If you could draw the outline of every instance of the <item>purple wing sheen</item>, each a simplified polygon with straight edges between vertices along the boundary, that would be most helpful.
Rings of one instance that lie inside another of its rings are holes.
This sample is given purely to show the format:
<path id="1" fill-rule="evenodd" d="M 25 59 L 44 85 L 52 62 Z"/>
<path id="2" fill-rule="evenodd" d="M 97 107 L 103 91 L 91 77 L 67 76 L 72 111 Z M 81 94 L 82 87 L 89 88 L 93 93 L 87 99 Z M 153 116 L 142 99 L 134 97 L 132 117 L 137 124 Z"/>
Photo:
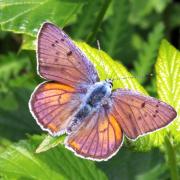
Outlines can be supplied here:
<path id="1" fill-rule="evenodd" d="M 106 109 L 103 108 L 98 111 L 95 112 L 90 115 L 85 119 L 83 121 L 78 131 L 75 132 L 71 134 L 67 137 L 66 143 L 66 147 L 71 150 L 74 151 L 77 155 L 95 160 L 101 161 L 102 160 L 106 160 L 113 156 L 116 153 L 123 141 L 123 134 L 121 130 L 120 124 L 116 121 L 115 117 L 109 113 Z"/>
<path id="2" fill-rule="evenodd" d="M 39 74 L 43 77 L 49 80 L 52 80 L 75 87 L 81 84 L 92 84 L 99 80 L 98 75 L 93 65 L 87 58 L 84 54 L 72 41 L 63 31 L 54 25 L 50 23 L 44 23 L 41 28 L 38 37 L 37 55 L 38 57 L 39 70 Z"/>
<path id="3" fill-rule="evenodd" d="M 51 134 L 54 135 L 58 135 L 64 133 L 67 127 L 71 120 L 71 118 L 78 108 L 81 103 L 81 96 L 83 96 L 83 94 L 79 94 L 76 89 L 72 87 L 58 83 L 52 82 L 48 82 L 41 84 L 34 92 L 31 97 L 30 103 L 30 107 L 31 111 L 41 128 L 47 131 Z"/>
<path id="4" fill-rule="evenodd" d="M 112 114 L 116 117 L 118 121 L 121 125 L 123 131 L 126 136 L 131 139 L 135 139 L 139 136 L 149 132 L 152 132 L 165 126 L 171 122 L 177 116 L 176 112 L 173 107 L 163 102 L 151 97 L 145 96 L 136 92 L 130 90 L 118 89 L 112 93 L 112 101 L 113 105 L 112 110 Z"/>

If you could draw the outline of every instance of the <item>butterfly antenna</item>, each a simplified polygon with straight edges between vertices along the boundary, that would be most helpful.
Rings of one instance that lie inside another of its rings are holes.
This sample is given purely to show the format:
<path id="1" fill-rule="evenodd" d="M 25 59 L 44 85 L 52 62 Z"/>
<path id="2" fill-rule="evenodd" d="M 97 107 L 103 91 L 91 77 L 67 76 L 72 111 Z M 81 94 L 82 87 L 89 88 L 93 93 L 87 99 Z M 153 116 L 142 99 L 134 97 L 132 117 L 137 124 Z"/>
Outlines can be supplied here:
<path id="1" fill-rule="evenodd" d="M 101 51 L 100 43 L 98 39 L 97 42 L 97 46 L 99 51 L 99 55 L 102 60 L 103 58 L 100 51 Z M 107 73 L 105 73 L 105 77 L 106 75 L 105 79 L 107 79 Z"/>
<path id="2" fill-rule="evenodd" d="M 112 79 L 112 81 L 116 81 L 124 79 L 137 78 L 137 79 L 140 78 L 149 77 L 147 78 L 152 77 L 155 75 L 152 73 L 147 75 L 141 76 L 132 76 L 122 77 L 114 79 Z"/>

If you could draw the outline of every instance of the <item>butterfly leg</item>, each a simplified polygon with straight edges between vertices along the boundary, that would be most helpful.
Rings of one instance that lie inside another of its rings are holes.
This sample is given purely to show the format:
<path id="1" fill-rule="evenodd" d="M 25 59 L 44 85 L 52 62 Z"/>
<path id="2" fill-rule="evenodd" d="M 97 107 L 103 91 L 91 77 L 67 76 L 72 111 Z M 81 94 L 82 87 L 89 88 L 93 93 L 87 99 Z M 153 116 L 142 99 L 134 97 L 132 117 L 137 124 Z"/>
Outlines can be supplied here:
<path id="1" fill-rule="evenodd" d="M 78 118 L 74 119 L 70 125 L 69 125 L 67 129 L 67 133 L 70 134 L 73 132 L 77 130 L 82 120 L 80 119 L 76 119 Z"/>

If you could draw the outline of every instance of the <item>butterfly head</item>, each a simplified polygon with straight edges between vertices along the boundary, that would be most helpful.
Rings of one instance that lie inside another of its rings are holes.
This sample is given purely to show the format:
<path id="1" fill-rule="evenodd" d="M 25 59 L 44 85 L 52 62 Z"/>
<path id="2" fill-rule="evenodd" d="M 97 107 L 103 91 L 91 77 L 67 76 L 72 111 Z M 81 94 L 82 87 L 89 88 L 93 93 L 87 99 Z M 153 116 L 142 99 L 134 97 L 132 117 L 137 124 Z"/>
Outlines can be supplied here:
<path id="1" fill-rule="evenodd" d="M 113 86 L 113 80 L 109 79 L 106 79 L 105 81 L 109 86 L 111 90 Z"/>

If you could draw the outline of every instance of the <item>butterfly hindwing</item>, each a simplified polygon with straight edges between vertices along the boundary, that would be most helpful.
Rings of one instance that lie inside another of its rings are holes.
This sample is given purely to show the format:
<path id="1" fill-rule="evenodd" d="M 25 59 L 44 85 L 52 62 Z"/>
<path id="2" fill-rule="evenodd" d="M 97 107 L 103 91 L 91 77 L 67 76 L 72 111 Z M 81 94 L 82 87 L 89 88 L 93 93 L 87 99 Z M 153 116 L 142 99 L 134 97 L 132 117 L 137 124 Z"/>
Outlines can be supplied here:
<path id="1" fill-rule="evenodd" d="M 122 129 L 127 137 L 131 139 L 136 139 L 137 137 L 146 133 L 152 132 L 165 126 L 171 122 L 176 116 L 176 111 L 169 105 L 161 101 L 151 97 L 145 96 L 136 92 L 130 90 L 120 89 L 116 89 L 112 94 L 112 112 L 122 127 Z"/>
<path id="2" fill-rule="evenodd" d="M 93 65 L 82 52 L 78 48 L 66 34 L 60 29 L 54 25 L 50 23 L 44 23 L 41 28 L 39 32 L 38 39 L 37 53 L 39 74 L 43 77 L 49 80 L 52 80 L 75 87 L 81 84 L 88 84 L 86 85 L 92 84 L 99 80 L 98 75 Z"/>
<path id="3" fill-rule="evenodd" d="M 114 155 L 120 147 L 123 141 L 123 134 L 121 130 L 120 124 L 116 121 L 115 117 L 106 110 L 103 108 L 93 113 L 85 119 L 83 121 L 80 127 L 77 131 L 73 133 L 68 136 L 66 142 L 66 146 L 70 149 L 74 151 L 79 155 L 83 157 L 89 158 L 95 160 L 106 160 Z"/>
<path id="4" fill-rule="evenodd" d="M 36 119 L 38 124 L 45 130 L 49 132 L 49 133 L 53 135 L 57 135 L 62 133 L 66 130 L 67 126 L 71 120 L 71 118 L 73 115 L 78 109 L 81 103 L 81 98 L 82 94 L 78 93 L 76 89 L 70 86 L 54 82 L 46 82 L 37 87 L 36 89 L 32 95 L 29 103 L 31 111 Z"/>

